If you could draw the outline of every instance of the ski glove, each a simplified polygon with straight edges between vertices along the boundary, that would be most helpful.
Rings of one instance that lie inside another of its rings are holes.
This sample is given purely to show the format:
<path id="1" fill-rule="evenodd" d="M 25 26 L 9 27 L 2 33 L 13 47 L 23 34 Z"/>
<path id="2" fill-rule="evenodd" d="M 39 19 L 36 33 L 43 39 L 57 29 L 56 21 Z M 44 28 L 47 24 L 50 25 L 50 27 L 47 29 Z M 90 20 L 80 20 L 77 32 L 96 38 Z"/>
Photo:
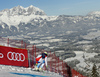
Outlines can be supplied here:
<path id="1" fill-rule="evenodd" d="M 48 66 L 45 67 L 48 68 Z"/>

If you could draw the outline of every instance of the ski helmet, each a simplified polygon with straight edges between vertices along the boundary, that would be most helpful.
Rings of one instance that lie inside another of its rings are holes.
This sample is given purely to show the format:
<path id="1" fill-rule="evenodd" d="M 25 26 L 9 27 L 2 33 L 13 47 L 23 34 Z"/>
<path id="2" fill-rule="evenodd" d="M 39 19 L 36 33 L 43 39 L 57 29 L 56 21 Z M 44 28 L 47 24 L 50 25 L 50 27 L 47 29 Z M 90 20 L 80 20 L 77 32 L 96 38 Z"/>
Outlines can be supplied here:
<path id="1" fill-rule="evenodd" d="M 47 52 L 44 52 L 45 55 L 47 55 Z"/>

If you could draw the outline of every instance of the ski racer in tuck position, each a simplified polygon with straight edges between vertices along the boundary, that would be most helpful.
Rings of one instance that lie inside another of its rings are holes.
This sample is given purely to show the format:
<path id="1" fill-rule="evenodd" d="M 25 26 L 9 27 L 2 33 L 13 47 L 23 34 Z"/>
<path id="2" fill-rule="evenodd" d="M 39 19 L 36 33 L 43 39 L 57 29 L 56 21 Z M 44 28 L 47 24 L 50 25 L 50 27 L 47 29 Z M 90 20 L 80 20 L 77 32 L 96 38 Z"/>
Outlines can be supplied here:
<path id="1" fill-rule="evenodd" d="M 34 70 L 37 71 L 42 71 L 42 69 L 45 63 L 47 69 L 47 55 L 48 57 L 47 52 L 43 52 L 43 53 L 37 56 L 36 59 L 36 66 Z"/>

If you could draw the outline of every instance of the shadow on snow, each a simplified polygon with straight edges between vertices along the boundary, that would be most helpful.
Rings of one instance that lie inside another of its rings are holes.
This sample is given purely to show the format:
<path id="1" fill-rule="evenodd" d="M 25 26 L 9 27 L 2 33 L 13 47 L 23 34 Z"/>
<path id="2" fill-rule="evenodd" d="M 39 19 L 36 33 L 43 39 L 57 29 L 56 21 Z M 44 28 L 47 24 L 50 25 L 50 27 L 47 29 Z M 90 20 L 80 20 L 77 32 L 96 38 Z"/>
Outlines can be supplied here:
<path id="1" fill-rule="evenodd" d="M 25 73 L 21 73 L 9 72 L 12 74 L 21 75 L 34 77 L 47 77 L 49 76 L 44 76 L 31 74 Z"/>

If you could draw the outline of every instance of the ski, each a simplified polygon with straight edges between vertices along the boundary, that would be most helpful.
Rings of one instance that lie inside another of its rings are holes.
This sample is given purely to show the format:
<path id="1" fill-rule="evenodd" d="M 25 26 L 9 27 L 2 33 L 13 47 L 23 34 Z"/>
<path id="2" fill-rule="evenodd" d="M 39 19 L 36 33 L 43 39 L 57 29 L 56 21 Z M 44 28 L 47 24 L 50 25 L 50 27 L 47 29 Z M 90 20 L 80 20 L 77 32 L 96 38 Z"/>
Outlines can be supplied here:
<path id="1" fill-rule="evenodd" d="M 31 69 L 31 71 L 41 72 L 45 72 L 44 71 L 34 70 L 36 69 Z"/>

